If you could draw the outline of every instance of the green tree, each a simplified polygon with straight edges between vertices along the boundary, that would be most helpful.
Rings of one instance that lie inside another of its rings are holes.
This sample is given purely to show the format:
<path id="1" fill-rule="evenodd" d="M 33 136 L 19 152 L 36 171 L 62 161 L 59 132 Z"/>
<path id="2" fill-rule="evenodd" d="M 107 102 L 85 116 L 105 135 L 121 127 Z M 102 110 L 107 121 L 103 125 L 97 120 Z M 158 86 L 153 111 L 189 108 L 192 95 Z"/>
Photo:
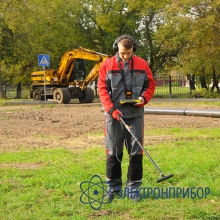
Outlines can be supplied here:
<path id="1" fill-rule="evenodd" d="M 12 32 L 5 23 L 3 18 L 1 16 L 0 19 L 0 98 L 6 98 L 6 96 L 3 88 L 4 80 L 3 82 L 3 77 L 7 71 L 7 64 L 9 65 L 13 63 L 15 58 L 13 54 L 13 34 Z"/>
<path id="2" fill-rule="evenodd" d="M 164 66 L 164 65 L 172 55 L 174 52 L 170 49 L 166 48 L 166 50 L 163 50 L 164 46 L 164 36 L 159 33 L 158 30 L 163 26 L 166 21 L 166 19 L 164 9 L 166 6 L 167 2 L 162 2 L 158 0 L 154 1 L 145 0 L 144 4 L 142 5 L 141 14 L 141 19 L 139 20 L 140 40 L 140 46 L 141 52 L 140 56 L 146 59 L 149 63 L 152 70 L 154 74 L 156 74 L 162 70 L 163 70 Z"/>
<path id="3" fill-rule="evenodd" d="M 74 4 L 74 7 L 70 7 L 67 12 L 68 16 L 71 21 L 74 28 L 74 36 L 77 36 L 78 41 L 85 47 L 92 48 L 98 51 L 109 54 L 113 54 L 112 44 L 117 37 L 125 33 L 130 34 L 135 37 L 138 36 L 138 32 L 136 24 L 140 17 L 139 13 L 141 8 L 141 4 L 134 4 L 138 1 L 122 0 L 114 0 L 107 1 L 99 0 L 95 1 L 89 0 L 85 3 L 79 2 Z"/>
<path id="4" fill-rule="evenodd" d="M 178 1 L 171 1 L 166 12 L 166 22 L 159 28 L 157 37 L 159 42 L 163 43 L 163 47 L 161 51 L 174 51 L 173 56 L 174 55 L 170 61 L 165 63 L 165 70 L 168 69 L 173 68 L 185 74 L 191 73 L 203 77 L 208 77 L 213 74 L 213 70 L 218 76 L 220 70 L 220 66 L 218 61 L 220 48 L 219 42 L 220 38 L 220 29 L 219 25 L 220 19 L 220 1 L 207 1 L 203 2 L 195 0 L 182 0 Z"/>

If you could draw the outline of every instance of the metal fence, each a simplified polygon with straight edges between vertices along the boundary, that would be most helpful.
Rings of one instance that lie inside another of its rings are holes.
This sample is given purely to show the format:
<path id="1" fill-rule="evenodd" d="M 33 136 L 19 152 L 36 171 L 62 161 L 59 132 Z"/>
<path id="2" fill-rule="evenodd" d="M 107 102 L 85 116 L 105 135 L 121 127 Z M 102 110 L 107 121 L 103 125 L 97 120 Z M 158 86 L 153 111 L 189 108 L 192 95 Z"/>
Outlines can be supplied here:
<path id="1" fill-rule="evenodd" d="M 205 79 L 200 77 L 202 76 L 196 76 L 188 74 L 187 76 L 181 75 L 177 75 L 173 76 L 169 75 L 165 76 L 155 77 L 156 87 L 154 95 L 154 97 L 164 98 L 187 97 L 192 97 L 192 93 L 196 94 L 196 92 L 202 89 L 202 83 L 201 79 L 203 79 L 203 83 Z M 212 80 L 212 76 L 207 76 L 205 80 L 207 88 L 203 88 L 207 91 L 211 89 L 213 85 Z M 220 83 L 218 81 L 217 85 L 220 87 Z"/>
<path id="2" fill-rule="evenodd" d="M 154 95 L 154 97 L 162 97 L 160 98 L 166 97 L 164 98 L 170 97 L 168 98 L 183 96 L 190 94 L 189 82 L 186 77 L 178 75 L 179 76 L 175 76 L 167 75 L 169 76 L 155 77 L 156 87 Z"/>
<path id="3" fill-rule="evenodd" d="M 4 90 L 7 98 L 10 99 L 28 99 L 30 95 L 30 89 L 27 87 L 20 85 L 22 84 L 18 85 L 19 84 L 15 85 L 8 84 L 4 85 Z"/>

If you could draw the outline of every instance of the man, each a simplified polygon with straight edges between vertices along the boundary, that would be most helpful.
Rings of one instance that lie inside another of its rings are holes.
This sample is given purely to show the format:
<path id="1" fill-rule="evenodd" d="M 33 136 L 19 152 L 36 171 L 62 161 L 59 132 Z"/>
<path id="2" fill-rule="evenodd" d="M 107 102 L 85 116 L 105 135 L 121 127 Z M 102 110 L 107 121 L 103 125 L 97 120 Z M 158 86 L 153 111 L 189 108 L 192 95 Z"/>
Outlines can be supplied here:
<path id="1" fill-rule="evenodd" d="M 144 105 L 148 103 L 154 94 L 155 84 L 152 73 L 146 61 L 132 53 L 137 50 L 137 45 L 134 39 L 129 35 L 125 34 L 116 39 L 113 45 L 113 49 L 117 52 L 116 55 L 110 58 L 103 63 L 100 69 L 98 84 L 98 88 L 100 99 L 105 111 L 105 145 L 107 158 L 106 159 L 106 179 L 110 192 L 110 199 L 114 199 L 114 194 L 117 194 L 122 189 L 122 174 L 121 163 L 123 155 L 123 145 L 125 144 L 129 157 L 129 165 L 127 173 L 127 177 L 126 188 L 128 197 L 132 199 L 137 199 L 138 195 L 138 188 L 142 185 L 143 164 L 142 166 L 143 151 L 120 121 L 120 117 L 123 117 L 125 122 L 141 143 L 143 143 L 144 125 Z M 124 100 L 129 101 L 139 100 L 139 102 L 132 104 L 124 104 L 119 100 Z"/>

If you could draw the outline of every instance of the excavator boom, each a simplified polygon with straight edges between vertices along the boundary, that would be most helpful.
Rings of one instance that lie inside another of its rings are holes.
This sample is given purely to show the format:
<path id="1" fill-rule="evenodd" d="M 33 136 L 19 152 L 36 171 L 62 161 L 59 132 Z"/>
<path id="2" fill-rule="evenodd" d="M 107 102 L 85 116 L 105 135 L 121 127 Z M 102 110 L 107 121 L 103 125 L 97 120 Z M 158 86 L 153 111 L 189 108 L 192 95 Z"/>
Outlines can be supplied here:
<path id="1" fill-rule="evenodd" d="M 100 63 L 104 62 L 108 57 L 107 55 L 96 52 L 97 51 L 87 49 L 80 47 L 79 49 L 75 49 L 67 51 L 65 53 L 61 59 L 58 71 L 57 72 L 57 77 L 61 77 L 60 78 L 61 83 L 63 79 L 68 68 L 75 59 L 79 59 L 95 61 L 95 62 Z M 86 81 L 88 81 L 87 79 Z"/>

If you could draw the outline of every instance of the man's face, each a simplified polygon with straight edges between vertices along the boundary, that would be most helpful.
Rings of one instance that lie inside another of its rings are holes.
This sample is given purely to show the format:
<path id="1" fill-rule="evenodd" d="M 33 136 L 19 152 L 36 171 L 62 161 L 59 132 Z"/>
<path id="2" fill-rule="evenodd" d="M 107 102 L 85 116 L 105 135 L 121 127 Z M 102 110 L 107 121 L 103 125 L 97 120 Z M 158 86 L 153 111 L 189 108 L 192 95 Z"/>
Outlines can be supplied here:
<path id="1" fill-rule="evenodd" d="M 129 49 L 126 49 L 119 41 L 118 46 L 118 53 L 120 58 L 125 62 L 127 62 L 132 55 L 133 53 L 133 47 Z"/>

